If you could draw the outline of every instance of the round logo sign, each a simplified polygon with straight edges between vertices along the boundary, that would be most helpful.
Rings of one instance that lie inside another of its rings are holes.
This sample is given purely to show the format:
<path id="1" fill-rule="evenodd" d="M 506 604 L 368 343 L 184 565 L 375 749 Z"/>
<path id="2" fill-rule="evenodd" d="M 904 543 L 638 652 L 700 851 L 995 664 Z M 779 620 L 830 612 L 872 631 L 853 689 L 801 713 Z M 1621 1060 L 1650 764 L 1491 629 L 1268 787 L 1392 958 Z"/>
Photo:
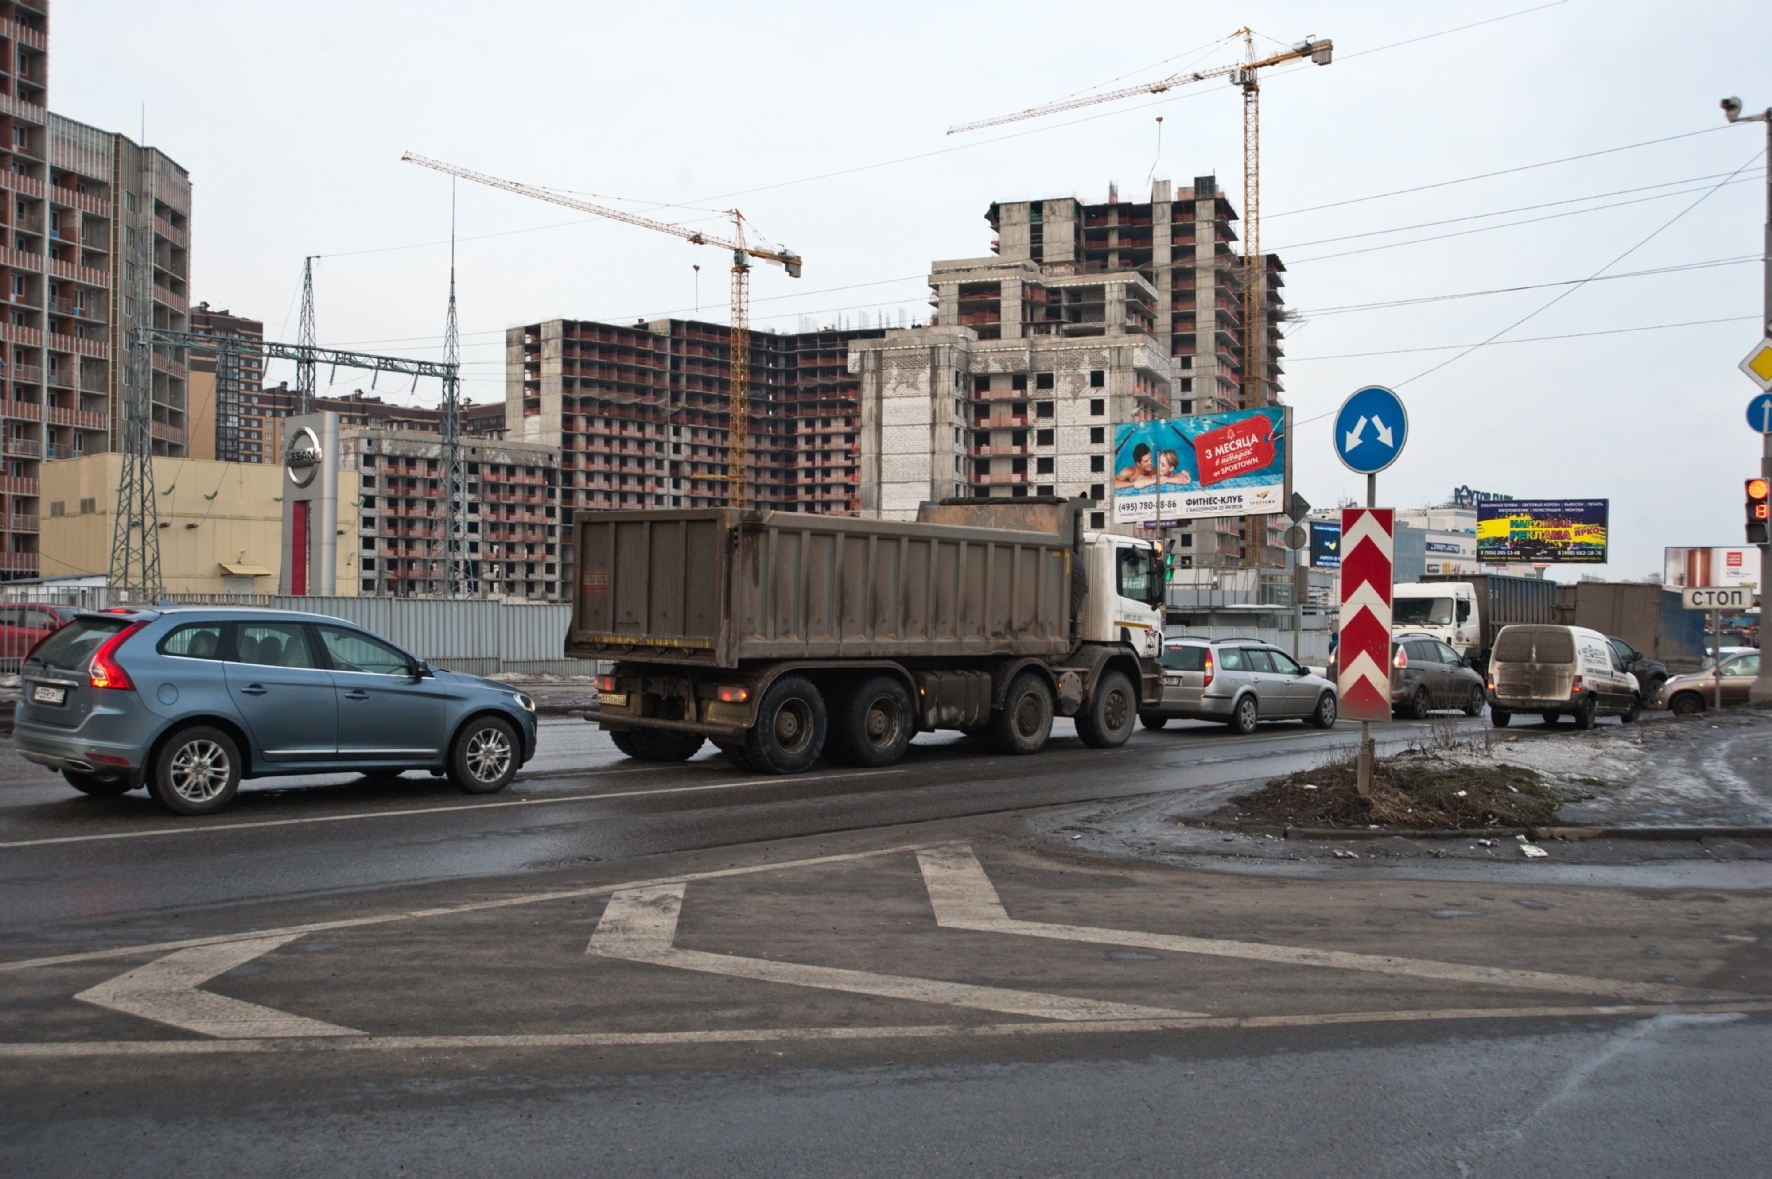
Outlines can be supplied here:
<path id="1" fill-rule="evenodd" d="M 304 425 L 289 438 L 285 456 L 285 465 L 290 481 L 297 487 L 305 488 L 312 483 L 324 456 L 321 444 L 313 429 Z"/>

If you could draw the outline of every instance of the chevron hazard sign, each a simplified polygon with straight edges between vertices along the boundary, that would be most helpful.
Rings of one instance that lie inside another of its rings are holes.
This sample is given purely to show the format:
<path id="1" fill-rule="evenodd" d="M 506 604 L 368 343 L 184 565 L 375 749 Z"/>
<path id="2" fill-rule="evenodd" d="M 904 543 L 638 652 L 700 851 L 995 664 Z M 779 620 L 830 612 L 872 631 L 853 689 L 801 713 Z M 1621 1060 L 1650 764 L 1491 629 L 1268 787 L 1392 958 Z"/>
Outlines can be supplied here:
<path id="1" fill-rule="evenodd" d="M 1373 721 L 1390 720 L 1390 676 L 1394 532 L 1394 509 L 1347 508 L 1342 513 L 1339 631 L 1337 658 L 1341 717 L 1352 720 Z"/>

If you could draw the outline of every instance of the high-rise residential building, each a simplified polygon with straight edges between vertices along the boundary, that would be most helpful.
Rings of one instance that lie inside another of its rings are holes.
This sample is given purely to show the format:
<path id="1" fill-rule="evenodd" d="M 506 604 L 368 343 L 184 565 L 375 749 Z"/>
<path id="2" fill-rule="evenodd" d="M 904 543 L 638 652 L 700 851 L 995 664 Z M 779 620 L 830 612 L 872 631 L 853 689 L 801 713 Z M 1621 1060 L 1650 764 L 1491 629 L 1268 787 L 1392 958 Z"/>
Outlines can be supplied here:
<path id="1" fill-rule="evenodd" d="M 508 330 L 505 438 L 559 449 L 561 522 L 568 525 L 575 509 L 719 507 L 727 502 L 729 391 L 729 329 L 723 324 L 664 319 L 627 326 L 554 319 Z M 857 339 L 880 339 L 884 330 L 874 328 L 751 334 L 747 502 L 754 508 L 853 514 L 861 509 L 858 457 L 859 381 L 849 367 L 849 345 Z M 570 546 L 570 529 L 564 530 L 561 544 Z"/>
<path id="2" fill-rule="evenodd" d="M 849 368 L 860 376 L 861 511 L 889 518 L 913 518 L 920 501 L 952 496 L 1087 496 L 1101 504 L 1088 523 L 1110 528 L 1115 425 L 1158 417 L 1215 412 L 1277 403 L 1281 388 L 1282 264 L 1270 254 L 1259 271 L 1265 374 L 1254 380 L 1244 364 L 1244 258 L 1234 250 L 1236 212 L 1209 175 L 1178 192 L 1166 181 L 1154 182 L 1149 201 L 1088 204 L 1072 199 L 994 203 L 986 216 L 996 235 L 992 256 L 935 262 L 929 279 L 937 314 L 929 326 L 851 343 Z M 1257 522 L 1252 553 L 1243 517 L 1190 521 L 1171 531 L 1182 566 L 1281 565 L 1275 517 Z"/>
<path id="3" fill-rule="evenodd" d="M 129 352 L 138 325 L 147 323 L 174 330 L 186 329 L 191 193 L 188 173 L 162 152 L 48 112 L 49 0 L 0 0 L 0 185 L 0 294 L 5 300 L 0 339 L 0 580 L 37 577 L 40 462 L 121 447 L 131 371 Z M 152 446 L 156 453 L 181 456 L 187 453 L 188 367 L 184 350 L 158 348 L 140 376 L 151 384 Z"/>
<path id="4" fill-rule="evenodd" d="M 189 329 L 193 334 L 234 341 L 236 346 L 209 351 L 193 350 L 190 358 L 191 414 L 189 446 L 194 457 L 206 445 L 218 461 L 265 461 L 262 447 L 243 448 L 242 398 L 263 389 L 265 372 L 263 322 L 213 309 L 205 301 L 190 310 Z M 198 406 L 210 407 L 212 421 L 198 420 Z"/>

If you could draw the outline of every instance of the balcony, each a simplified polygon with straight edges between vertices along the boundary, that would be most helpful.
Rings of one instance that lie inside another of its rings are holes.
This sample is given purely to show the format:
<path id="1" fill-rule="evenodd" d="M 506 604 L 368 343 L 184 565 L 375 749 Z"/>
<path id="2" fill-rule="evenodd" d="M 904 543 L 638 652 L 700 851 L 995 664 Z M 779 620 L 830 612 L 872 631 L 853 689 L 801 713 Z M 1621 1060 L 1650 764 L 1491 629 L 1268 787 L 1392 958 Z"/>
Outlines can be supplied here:
<path id="1" fill-rule="evenodd" d="M 51 406 L 49 410 L 49 421 L 53 424 L 92 430 L 105 430 L 108 426 L 108 415 L 100 412 Z"/>
<path id="2" fill-rule="evenodd" d="M 0 516 L 0 526 L 6 531 L 17 533 L 35 533 L 39 531 L 39 517 L 34 514 L 13 514 L 8 516 Z"/>
<path id="3" fill-rule="evenodd" d="M 29 459 L 36 459 L 41 457 L 41 446 L 37 441 L 23 438 L 6 437 L 3 444 L 3 452 L 6 456 Z"/>
<path id="4" fill-rule="evenodd" d="M 975 446 L 970 448 L 969 453 L 976 456 L 1023 456 L 1029 454 L 1029 448 L 1026 444 L 1018 446 L 1010 445 L 997 445 Z"/>
<path id="5" fill-rule="evenodd" d="M 0 570 L 35 573 L 38 567 L 39 554 L 32 552 L 28 553 L 18 552 L 0 552 Z M 6 98 L 3 94 L 0 98 Z"/>
<path id="6" fill-rule="evenodd" d="M 0 264 L 10 268 L 41 273 L 44 268 L 44 256 L 39 253 L 22 251 L 8 246 L 0 246 Z M 16 176 L 12 179 L 22 179 Z"/>
<path id="7" fill-rule="evenodd" d="M 167 220 L 157 216 L 154 219 L 155 232 L 181 248 L 188 247 L 188 237 L 186 231 L 175 227 Z"/>
<path id="8" fill-rule="evenodd" d="M 105 270 L 50 258 L 48 266 L 49 272 L 56 277 L 79 282 L 96 287 L 108 286 L 109 276 Z M 104 322 L 102 316 L 98 320 Z"/>
<path id="9" fill-rule="evenodd" d="M 44 33 L 31 29 L 20 23 L 9 19 L 0 19 L 0 36 L 16 40 L 19 44 L 41 51 L 47 51 L 47 38 Z"/>
<path id="10" fill-rule="evenodd" d="M 43 380 L 43 370 L 37 366 L 17 364 L 4 367 L 4 373 L 16 384 L 42 385 Z"/>
<path id="11" fill-rule="evenodd" d="M 187 312 L 188 307 L 187 298 L 155 282 L 152 289 L 154 298 L 176 312 L 181 314 Z"/>

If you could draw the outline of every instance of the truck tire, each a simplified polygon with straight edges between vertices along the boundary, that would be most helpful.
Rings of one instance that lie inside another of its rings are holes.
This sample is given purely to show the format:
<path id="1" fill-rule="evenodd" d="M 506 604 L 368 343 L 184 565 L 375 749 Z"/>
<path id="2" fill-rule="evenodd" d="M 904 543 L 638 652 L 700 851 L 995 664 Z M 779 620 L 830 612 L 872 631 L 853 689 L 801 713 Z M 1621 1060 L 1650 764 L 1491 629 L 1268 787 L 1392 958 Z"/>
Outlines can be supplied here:
<path id="1" fill-rule="evenodd" d="M 1509 725 L 1512 715 L 1509 711 L 1490 706 L 1490 719 L 1493 727 L 1501 728 Z"/>
<path id="2" fill-rule="evenodd" d="M 1095 691 L 1084 709 L 1076 714 L 1075 721 L 1078 734 L 1085 744 L 1095 748 L 1113 748 L 1124 744 L 1132 733 L 1136 717 L 1137 695 L 1129 678 L 1118 670 L 1107 670 L 1099 677 Z"/>
<path id="3" fill-rule="evenodd" d="M 1045 680 L 1035 672 L 1023 671 L 1012 680 L 1005 695 L 1002 709 L 992 716 L 989 728 L 991 738 L 1001 751 L 1015 755 L 1034 754 L 1044 747 L 1049 737 L 1054 713 L 1052 693 Z"/>
<path id="4" fill-rule="evenodd" d="M 634 740 L 635 734 L 634 730 L 614 730 L 609 733 L 612 743 L 624 755 L 631 758 L 637 758 L 641 755 L 637 752 L 637 746 Z"/>
<path id="5" fill-rule="evenodd" d="M 747 733 L 744 750 L 747 760 L 754 771 L 783 774 L 801 772 L 811 767 L 823 752 L 827 731 L 827 714 L 825 702 L 816 685 L 802 676 L 786 675 L 777 680 L 768 688 L 758 706 L 755 724 Z"/>
<path id="6" fill-rule="evenodd" d="M 1588 694 L 1576 711 L 1574 718 L 1577 730 L 1587 730 L 1593 728 L 1597 714 L 1597 697 Z"/>
<path id="7" fill-rule="evenodd" d="M 756 772 L 750 763 L 742 745 L 732 745 L 719 742 L 715 742 L 716 747 L 726 758 L 729 764 L 739 771 L 746 772 Z"/>
<path id="8" fill-rule="evenodd" d="M 1154 731 L 1162 730 L 1168 722 L 1169 718 L 1161 715 L 1149 713 L 1141 713 L 1138 719 L 1143 728 Z"/>
<path id="9" fill-rule="evenodd" d="M 697 734 L 685 734 L 653 730 L 636 730 L 631 735 L 632 743 L 635 751 L 633 755 L 644 760 L 663 762 L 680 762 L 688 760 L 700 751 L 705 739 Z"/>
<path id="10" fill-rule="evenodd" d="M 914 733 L 915 719 L 911 695 L 899 679 L 889 675 L 877 675 L 843 691 L 837 696 L 830 713 L 830 731 L 826 746 L 827 757 L 842 765 L 873 768 L 893 765 L 902 759 Z"/>

